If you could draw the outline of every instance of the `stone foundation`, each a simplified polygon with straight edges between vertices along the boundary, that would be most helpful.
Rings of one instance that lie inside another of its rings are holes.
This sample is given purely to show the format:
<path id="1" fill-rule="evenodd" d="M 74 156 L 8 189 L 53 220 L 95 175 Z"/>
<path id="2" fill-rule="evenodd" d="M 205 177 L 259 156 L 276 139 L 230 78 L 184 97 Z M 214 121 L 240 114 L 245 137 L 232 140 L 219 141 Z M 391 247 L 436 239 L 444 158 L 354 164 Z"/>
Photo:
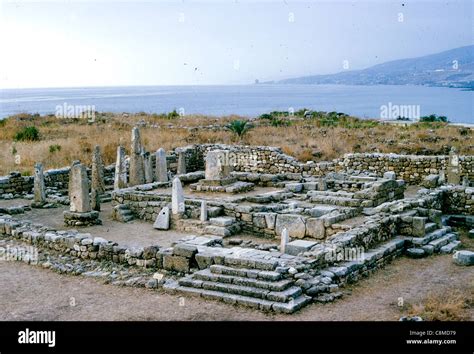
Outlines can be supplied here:
<path id="1" fill-rule="evenodd" d="M 72 226 L 84 226 L 99 225 L 103 223 L 99 218 L 99 212 L 95 211 L 83 212 L 78 212 L 64 211 L 64 221 L 65 225 Z"/>

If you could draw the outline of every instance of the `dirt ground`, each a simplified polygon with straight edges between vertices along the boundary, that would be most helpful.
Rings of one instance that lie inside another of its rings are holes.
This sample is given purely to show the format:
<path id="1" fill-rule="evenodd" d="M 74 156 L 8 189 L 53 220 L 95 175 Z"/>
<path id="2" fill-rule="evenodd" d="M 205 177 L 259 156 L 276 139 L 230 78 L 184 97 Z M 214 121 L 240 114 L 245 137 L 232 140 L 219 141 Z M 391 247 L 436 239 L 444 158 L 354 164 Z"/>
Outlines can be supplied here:
<path id="1" fill-rule="evenodd" d="M 437 293 L 459 291 L 473 294 L 474 289 L 472 268 L 455 266 L 449 254 L 416 260 L 401 258 L 351 287 L 345 289 L 346 293 L 342 299 L 330 304 L 312 304 L 291 315 L 281 315 L 269 314 L 243 307 L 235 306 L 191 296 L 170 295 L 159 290 L 150 290 L 138 288 L 128 288 L 103 284 L 96 280 L 79 276 L 60 275 L 46 269 L 17 262 L 0 262 L 0 320 L 208 320 L 231 320 L 240 321 L 263 320 L 325 320 L 329 321 L 382 320 L 398 320 L 404 313 L 397 304 L 400 297 L 408 304 L 414 304 L 422 301 L 431 292 Z M 474 308 L 466 309 L 470 318 L 474 321 Z"/>

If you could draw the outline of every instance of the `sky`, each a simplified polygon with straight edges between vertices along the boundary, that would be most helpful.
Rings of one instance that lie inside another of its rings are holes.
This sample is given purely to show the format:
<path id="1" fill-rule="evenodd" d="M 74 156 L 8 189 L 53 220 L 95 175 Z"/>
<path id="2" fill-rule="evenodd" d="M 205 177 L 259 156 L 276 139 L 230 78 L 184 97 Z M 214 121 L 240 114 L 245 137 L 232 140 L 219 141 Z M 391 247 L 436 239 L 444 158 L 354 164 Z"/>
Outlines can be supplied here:
<path id="1" fill-rule="evenodd" d="M 421 56 L 474 43 L 473 28 L 473 1 L 469 0 L 331 1 L 230 0 L 138 1 L 83 0 L 19 1 L 0 0 L 0 88 L 64 87 L 147 85 L 193 85 L 242 84 L 316 74 L 327 74 L 349 69 L 360 69 L 391 60 Z"/>

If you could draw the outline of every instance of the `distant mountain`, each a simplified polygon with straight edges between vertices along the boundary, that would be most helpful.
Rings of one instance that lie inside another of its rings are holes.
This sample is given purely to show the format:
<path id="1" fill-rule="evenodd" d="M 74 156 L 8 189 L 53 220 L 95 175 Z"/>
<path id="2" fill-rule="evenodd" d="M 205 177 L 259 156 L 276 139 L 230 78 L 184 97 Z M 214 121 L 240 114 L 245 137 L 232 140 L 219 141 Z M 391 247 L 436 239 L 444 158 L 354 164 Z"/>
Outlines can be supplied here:
<path id="1" fill-rule="evenodd" d="M 474 45 L 449 50 L 439 53 L 416 58 L 396 60 L 376 65 L 362 70 L 346 71 L 340 72 L 335 74 L 307 76 L 270 82 L 270 83 L 287 84 L 337 84 L 360 85 L 377 85 L 381 84 L 390 85 L 419 85 L 453 87 L 474 89 Z"/>

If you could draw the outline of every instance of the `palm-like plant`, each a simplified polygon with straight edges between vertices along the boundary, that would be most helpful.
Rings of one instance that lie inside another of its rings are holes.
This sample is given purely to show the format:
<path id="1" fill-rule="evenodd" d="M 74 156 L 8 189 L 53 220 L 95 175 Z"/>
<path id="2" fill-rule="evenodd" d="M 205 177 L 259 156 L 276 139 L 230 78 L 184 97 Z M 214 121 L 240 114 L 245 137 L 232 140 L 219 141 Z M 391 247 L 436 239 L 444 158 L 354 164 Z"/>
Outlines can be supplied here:
<path id="1" fill-rule="evenodd" d="M 248 121 L 240 120 L 235 120 L 231 122 L 225 127 L 228 129 L 238 136 L 240 140 L 245 134 L 247 132 L 253 127 Z"/>

